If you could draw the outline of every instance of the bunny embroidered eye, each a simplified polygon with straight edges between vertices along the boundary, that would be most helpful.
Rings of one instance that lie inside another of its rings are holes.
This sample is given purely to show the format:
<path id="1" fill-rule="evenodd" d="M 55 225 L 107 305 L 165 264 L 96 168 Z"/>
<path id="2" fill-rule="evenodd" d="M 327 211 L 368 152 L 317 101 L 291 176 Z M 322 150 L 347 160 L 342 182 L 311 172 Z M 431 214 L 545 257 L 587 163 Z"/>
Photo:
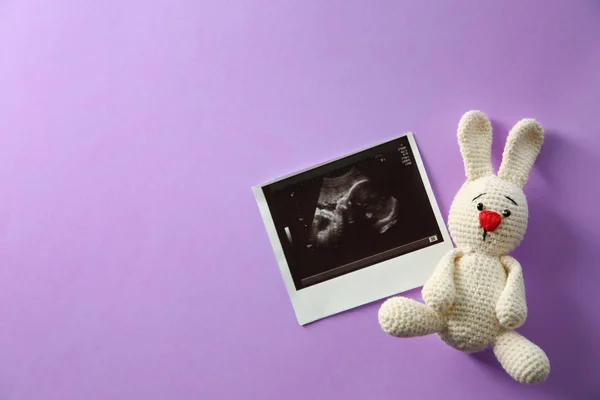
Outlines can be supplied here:
<path id="1" fill-rule="evenodd" d="M 510 197 L 505 195 L 504 197 L 514 204 L 514 205 L 518 206 L 518 204 Z"/>
<path id="2" fill-rule="evenodd" d="M 479 211 L 482 211 L 484 207 L 485 206 L 481 203 L 478 203 L 477 206 L 476 206 Z"/>
<path id="3" fill-rule="evenodd" d="M 511 215 L 511 211 L 507 209 L 506 209 L 502 211 L 502 215 L 505 217 L 509 217 Z"/>

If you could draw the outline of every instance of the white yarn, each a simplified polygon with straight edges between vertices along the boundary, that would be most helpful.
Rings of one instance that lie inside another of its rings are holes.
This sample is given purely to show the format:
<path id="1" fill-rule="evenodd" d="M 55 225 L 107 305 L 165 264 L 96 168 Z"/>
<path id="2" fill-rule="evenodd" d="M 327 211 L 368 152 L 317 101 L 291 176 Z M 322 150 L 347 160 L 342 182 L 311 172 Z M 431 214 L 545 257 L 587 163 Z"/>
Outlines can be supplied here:
<path id="1" fill-rule="evenodd" d="M 461 351 L 470 352 L 480 351 L 491 345 L 499 361 L 508 374 L 519 382 L 531 384 L 545 380 L 550 370 L 549 361 L 543 350 L 512 330 L 522 325 L 528 316 L 522 270 L 518 261 L 507 255 L 521 242 L 527 227 L 528 210 L 525 196 L 522 189 L 543 142 L 543 129 L 535 120 L 525 119 L 518 122 L 509 134 L 498 176 L 493 175 L 491 159 L 492 128 L 486 116 L 478 111 L 470 111 L 461 118 L 458 129 L 458 140 L 464 162 L 467 180 L 455 197 L 449 213 L 449 229 L 457 247 L 441 259 L 433 274 L 423 288 L 422 293 L 426 305 L 401 297 L 392 298 L 383 303 L 379 311 L 379 321 L 385 332 L 398 337 L 409 337 L 437 333 L 444 342 Z M 479 219 L 481 211 L 492 211 L 502 215 L 500 224 L 490 231 L 484 231 Z"/>

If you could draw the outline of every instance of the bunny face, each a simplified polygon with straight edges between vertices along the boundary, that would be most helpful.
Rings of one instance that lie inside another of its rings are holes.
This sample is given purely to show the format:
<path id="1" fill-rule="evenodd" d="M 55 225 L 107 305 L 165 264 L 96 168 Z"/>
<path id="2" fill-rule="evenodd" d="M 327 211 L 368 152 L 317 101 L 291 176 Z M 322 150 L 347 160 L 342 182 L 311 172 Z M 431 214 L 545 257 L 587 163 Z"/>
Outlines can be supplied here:
<path id="1" fill-rule="evenodd" d="M 448 220 L 450 232 L 457 246 L 463 250 L 481 252 L 491 255 L 500 256 L 508 253 L 518 246 L 524 235 L 527 227 L 528 211 L 527 201 L 522 189 L 527 180 L 529 173 L 543 143 L 543 130 L 535 120 L 525 119 L 516 124 L 509 134 L 503 156 L 503 160 L 497 176 L 493 173 L 491 159 L 492 127 L 484 114 L 478 111 L 470 111 L 463 116 L 459 124 L 458 133 L 459 143 L 464 162 L 467 180 L 457 194 L 452 204 Z"/>
<path id="2" fill-rule="evenodd" d="M 464 184 L 457 194 L 451 206 L 448 220 L 450 233 L 457 246 L 468 251 L 482 252 L 491 255 L 500 256 L 508 253 L 518 246 L 523 237 L 527 227 L 528 209 L 526 198 L 522 190 L 516 185 L 501 179 L 494 175 L 490 175 Z"/>

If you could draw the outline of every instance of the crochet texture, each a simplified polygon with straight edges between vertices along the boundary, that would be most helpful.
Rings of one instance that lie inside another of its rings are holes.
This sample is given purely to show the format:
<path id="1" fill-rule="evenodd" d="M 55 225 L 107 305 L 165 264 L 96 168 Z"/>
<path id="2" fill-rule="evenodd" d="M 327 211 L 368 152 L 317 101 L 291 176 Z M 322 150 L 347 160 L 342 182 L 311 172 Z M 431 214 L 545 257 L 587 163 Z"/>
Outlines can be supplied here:
<path id="1" fill-rule="evenodd" d="M 499 362 L 510 376 L 521 383 L 533 384 L 545 381 L 550 371 L 550 362 L 543 350 L 513 330 L 524 324 L 527 316 L 527 309 L 522 269 L 518 261 L 508 255 L 522 240 L 527 227 L 528 211 L 526 198 L 522 190 L 543 142 L 543 128 L 534 119 L 524 119 L 518 122 L 509 133 L 498 175 L 494 175 L 491 160 L 492 128 L 486 116 L 478 111 L 469 111 L 461 118 L 458 129 L 458 141 L 464 164 L 467 180 L 457 194 L 451 206 L 448 221 L 450 232 L 457 247 L 443 257 L 422 290 L 425 305 L 404 297 L 391 298 L 384 302 L 379 311 L 379 323 L 385 332 L 398 337 L 412 337 L 436 333 L 448 345 L 465 352 L 477 352 L 491 345 Z"/>

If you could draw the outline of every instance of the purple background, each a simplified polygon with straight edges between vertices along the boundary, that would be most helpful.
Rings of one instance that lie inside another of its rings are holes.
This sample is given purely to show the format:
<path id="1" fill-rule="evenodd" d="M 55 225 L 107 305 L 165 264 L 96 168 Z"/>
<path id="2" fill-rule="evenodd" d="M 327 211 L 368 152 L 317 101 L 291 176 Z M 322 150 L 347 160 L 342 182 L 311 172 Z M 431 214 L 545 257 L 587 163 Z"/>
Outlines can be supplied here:
<path id="1" fill-rule="evenodd" d="M 599 399 L 600 320 L 598 174 L 600 170 L 600 1 L 241 1 L 4 0 L 0 2 L 0 399 L 410 399 Z M 540 387 L 525 387 L 510 381 L 489 352 L 471 356 L 452 350 L 434 336 L 404 340 L 387 337 L 376 323 L 379 302 L 303 327 L 298 327 L 250 187 L 276 177 L 410 130 L 414 131 L 442 211 L 446 213 L 464 175 L 454 132 L 461 114 L 474 107 L 487 112 L 495 129 L 494 159 L 497 166 L 508 129 L 521 117 L 534 116 L 546 127 L 547 139 L 527 188 L 532 216 L 527 237 L 515 254 L 524 267 L 531 316 L 521 332 L 544 348 L 552 361 L 552 376 Z"/>

